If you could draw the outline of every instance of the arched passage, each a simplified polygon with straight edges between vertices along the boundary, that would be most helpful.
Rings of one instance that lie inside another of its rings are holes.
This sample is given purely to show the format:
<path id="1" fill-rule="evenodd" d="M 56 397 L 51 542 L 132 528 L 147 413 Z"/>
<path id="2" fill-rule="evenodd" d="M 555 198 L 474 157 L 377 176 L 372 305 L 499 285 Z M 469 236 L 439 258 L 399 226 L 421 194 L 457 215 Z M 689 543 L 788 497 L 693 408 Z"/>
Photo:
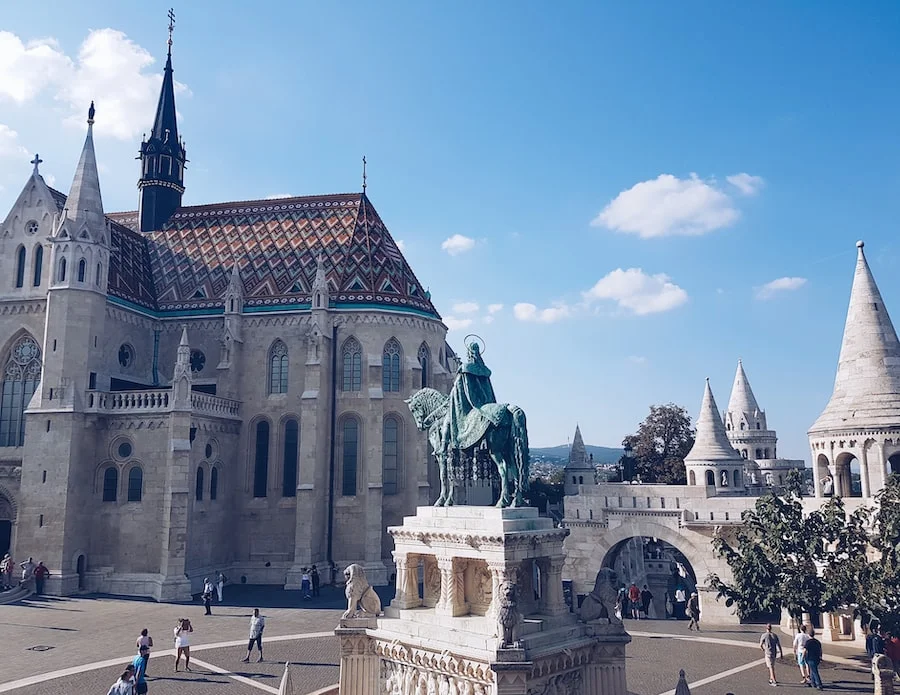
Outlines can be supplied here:
<path id="1" fill-rule="evenodd" d="M 835 461 L 835 470 L 838 481 L 838 489 L 843 497 L 862 497 L 862 485 L 860 463 L 858 459 L 851 453 L 845 452 L 838 455 Z"/>

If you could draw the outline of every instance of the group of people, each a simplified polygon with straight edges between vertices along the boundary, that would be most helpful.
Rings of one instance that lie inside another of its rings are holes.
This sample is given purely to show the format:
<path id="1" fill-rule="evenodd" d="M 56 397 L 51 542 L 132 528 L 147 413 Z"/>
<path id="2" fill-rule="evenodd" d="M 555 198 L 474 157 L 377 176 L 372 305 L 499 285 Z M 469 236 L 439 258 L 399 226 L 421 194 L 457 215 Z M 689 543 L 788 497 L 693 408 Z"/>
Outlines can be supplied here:
<path id="1" fill-rule="evenodd" d="M 649 617 L 650 607 L 653 596 L 645 583 L 642 591 L 633 581 L 627 589 L 624 586 L 620 587 L 618 595 L 618 610 L 620 619 L 622 618 L 645 619 Z"/>
<path id="2" fill-rule="evenodd" d="M 310 568 L 303 567 L 301 574 L 301 590 L 304 600 L 308 600 L 320 596 L 320 579 L 317 567 L 314 563 Z"/>
<path id="3" fill-rule="evenodd" d="M 815 632 L 813 628 L 804 624 L 799 629 L 793 640 L 792 647 L 801 676 L 801 684 L 823 690 L 824 688 L 819 672 L 819 666 L 823 658 L 822 644 L 815 636 Z M 768 624 L 765 632 L 760 636 L 759 647 L 763 652 L 769 676 L 769 685 L 777 688 L 778 684 L 775 669 L 776 659 L 783 656 L 783 651 L 777 634 L 773 632 L 772 625 Z"/>
<path id="4" fill-rule="evenodd" d="M 36 565 L 31 557 L 18 565 L 21 570 L 21 581 L 15 582 L 13 578 L 16 565 L 10 554 L 6 553 L 0 563 L 0 590 L 7 590 L 23 586 L 32 589 L 37 596 L 43 594 L 45 581 L 50 576 L 50 572 L 41 560 Z"/>
<path id="5" fill-rule="evenodd" d="M 900 638 L 889 630 L 884 629 L 878 621 L 873 621 L 868 625 L 865 643 L 865 647 L 867 655 L 873 662 L 873 677 L 874 675 L 874 660 L 880 655 L 884 655 L 888 657 L 893 664 L 898 677 L 900 677 Z"/>

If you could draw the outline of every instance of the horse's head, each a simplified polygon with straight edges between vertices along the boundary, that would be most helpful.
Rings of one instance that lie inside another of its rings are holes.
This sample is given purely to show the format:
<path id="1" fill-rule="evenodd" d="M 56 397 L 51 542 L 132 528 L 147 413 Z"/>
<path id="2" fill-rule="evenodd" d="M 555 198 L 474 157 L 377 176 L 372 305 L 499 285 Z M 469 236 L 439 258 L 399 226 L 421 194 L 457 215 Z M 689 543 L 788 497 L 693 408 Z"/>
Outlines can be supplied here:
<path id="1" fill-rule="evenodd" d="M 417 391 L 405 402 L 409 408 L 418 429 L 427 430 L 446 407 L 449 398 L 434 389 L 426 387 Z"/>

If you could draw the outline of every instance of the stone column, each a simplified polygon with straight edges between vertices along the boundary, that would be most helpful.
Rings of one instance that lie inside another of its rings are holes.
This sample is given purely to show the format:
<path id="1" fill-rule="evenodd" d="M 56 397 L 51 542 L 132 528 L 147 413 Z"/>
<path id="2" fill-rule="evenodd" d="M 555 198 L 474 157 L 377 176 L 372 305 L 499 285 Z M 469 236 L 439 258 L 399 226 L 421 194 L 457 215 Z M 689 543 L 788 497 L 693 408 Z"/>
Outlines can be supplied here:
<path id="1" fill-rule="evenodd" d="M 441 596 L 441 574 L 435 556 L 426 555 L 422 556 L 423 562 L 423 591 L 422 604 L 426 607 L 433 608 L 437 606 Z"/>
<path id="2" fill-rule="evenodd" d="M 379 685 L 379 659 L 374 650 L 374 643 L 366 634 L 365 628 L 339 628 L 334 631 L 341 641 L 341 658 L 339 688 L 339 692 L 363 695 L 374 695 L 380 692 Z"/>
<path id="3" fill-rule="evenodd" d="M 829 467 L 829 472 L 833 479 L 834 483 L 834 496 L 838 497 L 842 497 L 846 494 L 843 477 L 840 474 L 839 468 L 836 463 L 832 463 Z"/>
<path id="4" fill-rule="evenodd" d="M 418 586 L 418 573 L 419 559 L 418 555 L 394 551 L 393 555 L 396 567 L 396 594 L 391 604 L 392 608 L 407 609 L 422 606 L 422 600 L 419 595 Z"/>
<path id="5" fill-rule="evenodd" d="M 507 582 L 517 584 L 519 572 L 517 567 L 508 565 L 502 560 L 487 563 L 492 579 L 492 587 L 491 602 L 487 615 L 494 618 L 497 614 L 499 609 L 500 591 L 500 587 L 502 583 Z"/>
<path id="6" fill-rule="evenodd" d="M 435 614 L 455 617 L 468 614 L 469 608 L 464 597 L 464 575 L 461 564 L 464 560 L 450 558 L 438 557 L 437 562 L 441 579 L 440 598 L 435 608 Z"/>
<path id="7" fill-rule="evenodd" d="M 533 666 L 533 662 L 502 662 L 490 664 L 495 676 L 494 695 L 527 695 L 529 691 L 528 676 Z"/>
<path id="8" fill-rule="evenodd" d="M 542 612 L 547 615 L 558 615 L 567 613 L 568 609 L 565 603 L 562 587 L 562 572 L 565 561 L 565 556 L 555 556 L 541 560 L 540 564 L 542 583 Z"/>
<path id="9" fill-rule="evenodd" d="M 863 498 L 869 498 L 871 495 L 870 474 L 868 464 L 868 454 L 865 441 L 863 441 L 861 451 L 860 467 L 861 483 L 861 493 Z"/>

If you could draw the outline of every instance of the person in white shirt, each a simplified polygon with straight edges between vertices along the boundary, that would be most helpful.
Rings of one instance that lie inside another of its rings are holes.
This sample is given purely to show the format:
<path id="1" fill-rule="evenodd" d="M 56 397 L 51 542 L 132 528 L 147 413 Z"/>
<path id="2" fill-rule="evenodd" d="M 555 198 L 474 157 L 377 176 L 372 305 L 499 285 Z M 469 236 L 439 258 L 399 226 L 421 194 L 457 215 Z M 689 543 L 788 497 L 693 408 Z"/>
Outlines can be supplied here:
<path id="1" fill-rule="evenodd" d="M 107 695 L 133 695 L 134 691 L 134 687 L 132 679 L 132 672 L 129 670 L 125 670 L 120 676 L 118 680 L 114 683 L 112 685 L 108 691 Z"/>
<path id="2" fill-rule="evenodd" d="M 182 654 L 185 658 L 185 670 L 190 672 L 190 634 L 193 630 L 190 620 L 186 618 L 179 618 L 174 629 L 174 639 L 176 650 L 176 659 L 174 669 L 177 673 L 179 664 Z"/>
<path id="3" fill-rule="evenodd" d="M 802 683 L 808 684 L 810 676 L 809 667 L 806 661 L 806 645 L 810 638 L 807 625 L 801 625 L 800 630 L 795 636 L 793 640 L 793 650 L 796 656 L 798 666 L 801 673 Z"/>
<path id="4" fill-rule="evenodd" d="M 257 662 L 263 662 L 262 637 L 265 625 L 265 618 L 259 615 L 259 608 L 253 610 L 253 615 L 250 620 L 250 624 L 248 648 L 247 656 L 241 661 L 245 662 L 249 662 L 254 643 L 256 643 L 259 654 Z"/>

